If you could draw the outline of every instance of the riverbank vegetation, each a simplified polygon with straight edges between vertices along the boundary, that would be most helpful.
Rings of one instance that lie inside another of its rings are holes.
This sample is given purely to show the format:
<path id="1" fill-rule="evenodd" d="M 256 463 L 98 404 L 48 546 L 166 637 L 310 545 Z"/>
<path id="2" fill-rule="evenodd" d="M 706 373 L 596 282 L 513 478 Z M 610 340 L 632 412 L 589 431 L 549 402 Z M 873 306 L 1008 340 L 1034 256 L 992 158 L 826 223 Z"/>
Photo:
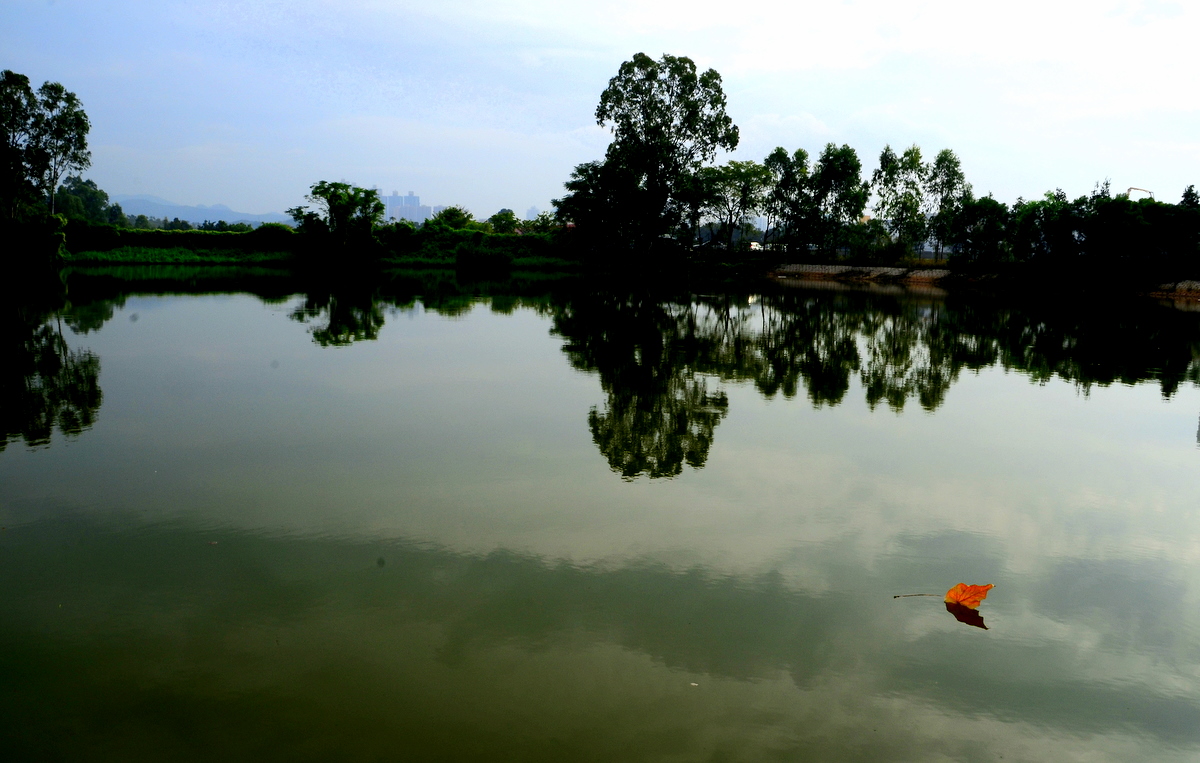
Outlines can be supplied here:
<path id="1" fill-rule="evenodd" d="M 422 224 L 386 219 L 378 191 L 340 182 L 316 181 L 302 204 L 289 210 L 294 226 L 157 220 L 127 215 L 95 183 L 78 174 L 91 163 L 86 140 L 90 124 L 77 98 L 55 82 L 33 91 L 26 77 L 7 70 L 0 79 L 3 234 L 18 256 L 46 262 L 258 262 L 280 259 L 315 268 L 450 268 L 485 274 L 519 269 L 651 274 L 693 273 L 711 277 L 757 275 L 785 263 L 915 264 L 929 259 L 959 270 L 1078 276 L 1090 272 L 1139 284 L 1200 277 L 1200 195 L 1189 185 L 1176 204 L 1113 191 L 1105 180 L 1089 194 L 1071 200 L 1061 189 L 1010 205 L 975 191 L 954 151 L 944 148 L 930 159 L 915 145 L 898 151 L 886 145 L 869 175 L 854 147 L 830 143 L 816 152 L 778 147 L 761 160 L 717 161 L 718 154 L 737 149 L 740 132 L 728 113 L 720 75 L 712 69 L 701 72 L 688 57 L 636 55 L 621 66 L 601 95 L 594 117 L 613 137 L 602 159 L 578 165 L 564 184 L 565 195 L 553 201 L 556 213 L 521 222 L 508 208 L 480 221 L 463 207 L 447 207 Z"/>
<path id="2" fill-rule="evenodd" d="M 145 264 L 164 263 L 192 263 L 253 264 L 267 262 L 290 262 L 293 257 L 289 252 L 269 251 L 247 251 L 239 249 L 205 249 L 178 247 L 165 248 L 125 246 L 103 251 L 65 252 L 62 260 L 67 263 L 141 263 Z"/>

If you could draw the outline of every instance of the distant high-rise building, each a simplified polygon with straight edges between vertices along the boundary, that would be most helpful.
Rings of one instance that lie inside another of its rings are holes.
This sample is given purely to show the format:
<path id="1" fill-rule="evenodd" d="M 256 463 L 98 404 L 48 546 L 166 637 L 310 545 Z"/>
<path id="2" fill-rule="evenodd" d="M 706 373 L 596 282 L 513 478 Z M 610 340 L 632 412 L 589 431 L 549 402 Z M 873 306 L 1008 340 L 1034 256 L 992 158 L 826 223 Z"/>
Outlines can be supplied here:
<path id="1" fill-rule="evenodd" d="M 385 217 L 390 220 L 405 219 L 414 222 L 422 222 L 428 219 L 433 213 L 429 206 L 421 206 L 420 197 L 411 191 L 406 195 L 400 195 L 398 191 L 394 191 L 392 195 L 380 197 L 385 206 Z"/>

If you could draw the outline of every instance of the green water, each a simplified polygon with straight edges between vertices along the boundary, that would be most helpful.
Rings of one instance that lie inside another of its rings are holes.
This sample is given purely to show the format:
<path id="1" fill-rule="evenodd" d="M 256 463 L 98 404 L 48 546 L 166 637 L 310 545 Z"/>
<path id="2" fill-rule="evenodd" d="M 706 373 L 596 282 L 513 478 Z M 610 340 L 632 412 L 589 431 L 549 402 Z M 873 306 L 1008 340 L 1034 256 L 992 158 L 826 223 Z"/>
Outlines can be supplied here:
<path id="1" fill-rule="evenodd" d="M 552 288 L 486 297 L 324 291 L 159 295 L 79 283 L 58 303 L 10 305 L 2 406 L 8 445 L 0 455 L 0 737 L 6 760 L 686 761 L 1195 760 L 1200 751 L 1200 389 L 1200 315 L 1146 302 L 1039 307 L 997 301 L 804 290 L 660 299 Z M 995 583 L 975 628 L 949 614 L 940 595 L 956 583 Z"/>

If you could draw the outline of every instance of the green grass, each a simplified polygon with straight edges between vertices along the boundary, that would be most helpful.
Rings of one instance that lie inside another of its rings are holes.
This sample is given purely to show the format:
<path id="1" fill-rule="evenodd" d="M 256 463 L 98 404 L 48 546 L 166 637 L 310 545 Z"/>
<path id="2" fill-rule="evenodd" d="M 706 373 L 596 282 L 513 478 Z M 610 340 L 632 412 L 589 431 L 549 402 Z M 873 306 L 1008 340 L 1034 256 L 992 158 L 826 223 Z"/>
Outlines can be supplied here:
<path id="1" fill-rule="evenodd" d="M 148 264 L 171 263 L 208 263 L 231 264 L 275 262 L 290 260 L 292 255 L 286 252 L 247 252 L 239 250 L 222 249 L 149 248 L 137 247 L 122 247 L 106 251 L 86 251 L 65 254 L 64 259 L 69 263 L 133 263 Z"/>
<path id="2" fill-rule="evenodd" d="M 76 274 L 88 277 L 104 277 L 127 281 L 168 281 L 193 282 L 205 280 L 237 279 L 267 277 L 287 277 L 290 273 L 290 269 L 268 267 L 271 263 L 255 266 L 234 264 L 156 263 L 75 263 L 64 268 L 62 272 L 67 275 Z"/>
<path id="3" fill-rule="evenodd" d="M 391 268 L 406 269 L 454 269 L 456 265 L 455 259 L 451 256 L 432 257 L 427 255 L 417 254 L 384 258 L 383 263 Z M 511 266 L 513 270 L 542 270 L 564 272 L 574 272 L 580 268 L 579 262 L 546 256 L 514 257 Z"/>

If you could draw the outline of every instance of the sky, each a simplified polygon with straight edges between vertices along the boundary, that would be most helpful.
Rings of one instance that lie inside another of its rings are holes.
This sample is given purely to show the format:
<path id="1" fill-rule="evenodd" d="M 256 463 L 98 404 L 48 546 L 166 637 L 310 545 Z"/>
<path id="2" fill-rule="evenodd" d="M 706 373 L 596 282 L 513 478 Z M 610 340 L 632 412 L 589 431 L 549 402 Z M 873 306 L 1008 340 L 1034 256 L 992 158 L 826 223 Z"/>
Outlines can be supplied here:
<path id="1" fill-rule="evenodd" d="M 741 130 L 740 146 L 729 158 L 760 160 L 776 146 L 816 153 L 829 141 L 855 147 L 869 176 L 884 145 L 918 145 L 930 160 L 942 147 L 956 151 L 978 196 L 991 192 L 1005 203 L 1059 188 L 1076 197 L 1109 178 L 1114 189 L 1147 188 L 1161 200 L 1176 201 L 1187 184 L 1200 184 L 1200 69 L 1193 54 L 1200 29 L 1200 3 L 1100 0 L 1084 3 L 1052 0 L 781 2 L 689 0 L 592 2 L 424 0 L 263 1 L 5 0 L 0 5 L 0 66 L 28 75 L 34 84 L 56 80 L 78 95 L 91 119 L 92 178 L 110 194 L 152 194 L 180 204 L 224 204 L 245 213 L 277 212 L 298 204 L 314 181 L 335 180 L 420 196 L 426 204 L 462 204 L 482 218 L 502 208 L 549 210 L 574 165 L 602 157 L 610 135 L 593 118 L 599 95 L 622 62 L 636 53 L 684 55 L 722 75 L 729 113 Z"/>

